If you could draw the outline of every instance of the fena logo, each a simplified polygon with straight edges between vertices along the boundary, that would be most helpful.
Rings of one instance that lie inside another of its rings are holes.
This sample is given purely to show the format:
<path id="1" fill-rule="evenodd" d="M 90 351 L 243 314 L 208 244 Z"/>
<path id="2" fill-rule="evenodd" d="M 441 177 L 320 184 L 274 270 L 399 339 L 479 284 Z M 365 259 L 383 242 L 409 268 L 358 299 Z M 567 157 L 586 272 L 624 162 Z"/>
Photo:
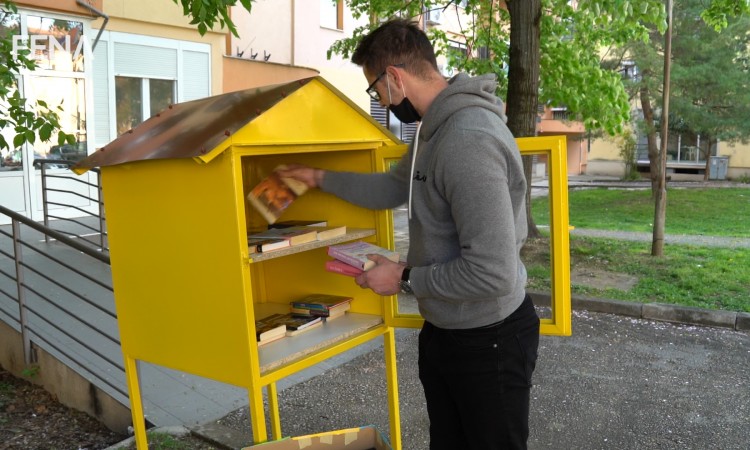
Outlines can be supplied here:
<path id="1" fill-rule="evenodd" d="M 44 59 L 55 60 L 55 54 L 59 51 L 71 55 L 71 59 L 75 61 L 83 54 L 86 59 L 93 60 L 92 48 L 87 36 L 82 36 L 75 42 L 71 42 L 71 35 L 65 35 L 63 39 L 59 39 L 53 35 L 42 34 L 40 35 L 14 35 L 12 42 L 12 54 L 14 58 L 18 58 L 18 52 L 22 50 L 30 50 L 30 59 Z"/>

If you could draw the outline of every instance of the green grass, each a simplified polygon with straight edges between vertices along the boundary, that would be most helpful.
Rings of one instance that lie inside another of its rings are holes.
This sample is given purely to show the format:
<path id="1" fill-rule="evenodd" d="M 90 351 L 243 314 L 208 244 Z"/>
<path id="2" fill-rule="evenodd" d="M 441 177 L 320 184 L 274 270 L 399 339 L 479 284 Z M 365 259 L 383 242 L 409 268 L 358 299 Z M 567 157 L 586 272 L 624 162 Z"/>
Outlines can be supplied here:
<path id="1" fill-rule="evenodd" d="M 665 231 L 668 234 L 686 234 L 739 237 L 750 237 L 750 188 L 692 188 L 690 189 L 669 189 L 667 193 L 667 207 Z M 570 224 L 575 228 L 649 232 L 653 232 L 654 204 L 650 190 L 599 189 L 574 190 L 569 193 L 569 206 Z M 532 214 L 537 224 L 542 225 L 549 223 L 548 198 L 537 198 L 532 201 Z"/>
<path id="2" fill-rule="evenodd" d="M 576 237 L 571 237 L 571 269 L 590 269 L 630 275 L 639 280 L 631 290 L 599 289 L 578 285 L 572 285 L 572 293 L 598 297 L 631 301 L 668 303 L 712 309 L 750 312 L 750 249 L 705 247 L 670 244 L 665 247 L 665 257 L 650 256 L 651 243 Z M 673 189 L 668 192 L 666 230 L 668 234 L 691 234 L 750 238 L 750 189 L 740 188 L 716 189 Z M 649 191 L 592 189 L 570 192 L 570 223 L 579 228 L 652 232 L 653 204 Z M 524 259 L 529 273 L 529 290 L 549 290 L 550 280 L 548 240 L 526 246 Z M 533 214 L 538 225 L 548 223 L 547 198 L 533 200 Z"/>

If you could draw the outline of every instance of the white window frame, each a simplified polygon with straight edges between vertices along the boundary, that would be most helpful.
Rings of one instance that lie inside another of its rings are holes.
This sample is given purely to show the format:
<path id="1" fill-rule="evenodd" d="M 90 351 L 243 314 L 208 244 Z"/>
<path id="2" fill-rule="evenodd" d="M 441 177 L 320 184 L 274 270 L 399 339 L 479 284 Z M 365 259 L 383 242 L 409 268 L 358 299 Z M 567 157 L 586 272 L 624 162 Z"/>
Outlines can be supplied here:
<path id="1" fill-rule="evenodd" d="M 184 70 L 183 51 L 190 51 L 204 53 L 208 56 L 209 66 L 207 76 L 208 92 L 210 96 L 212 83 L 211 60 L 211 45 L 206 43 L 183 41 L 173 39 L 140 35 L 105 30 L 102 34 L 101 40 L 106 42 L 108 49 L 107 56 L 108 78 L 112 87 L 109 92 L 109 121 L 110 137 L 115 138 L 117 134 L 116 111 L 115 77 L 119 76 L 143 79 L 142 88 L 144 115 L 144 121 L 150 116 L 150 109 L 144 109 L 150 102 L 150 97 L 147 89 L 149 85 L 148 79 L 158 79 L 171 80 L 175 82 L 175 102 L 185 101 L 184 82 Z M 115 47 L 117 43 L 129 44 L 150 47 L 171 49 L 175 50 L 177 59 L 176 68 L 176 73 L 174 77 L 164 77 L 148 76 L 138 72 L 138 70 L 115 72 Z"/>

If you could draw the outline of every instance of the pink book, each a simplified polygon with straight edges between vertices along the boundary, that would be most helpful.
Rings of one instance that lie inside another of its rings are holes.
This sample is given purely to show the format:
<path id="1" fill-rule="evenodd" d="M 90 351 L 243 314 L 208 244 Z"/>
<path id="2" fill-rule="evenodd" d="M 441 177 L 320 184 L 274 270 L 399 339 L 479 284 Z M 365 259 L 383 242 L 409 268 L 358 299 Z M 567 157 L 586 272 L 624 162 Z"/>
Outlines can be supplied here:
<path id="1" fill-rule="evenodd" d="M 325 270 L 331 272 L 354 277 L 362 273 L 364 271 L 343 262 L 336 260 L 328 260 L 325 264 Z"/>
<path id="2" fill-rule="evenodd" d="M 374 266 L 375 262 L 367 258 L 367 254 L 376 254 L 384 256 L 394 262 L 398 262 L 400 256 L 397 252 L 363 241 L 357 241 L 348 243 L 328 246 L 328 255 L 338 260 L 362 270 L 368 270 Z"/>

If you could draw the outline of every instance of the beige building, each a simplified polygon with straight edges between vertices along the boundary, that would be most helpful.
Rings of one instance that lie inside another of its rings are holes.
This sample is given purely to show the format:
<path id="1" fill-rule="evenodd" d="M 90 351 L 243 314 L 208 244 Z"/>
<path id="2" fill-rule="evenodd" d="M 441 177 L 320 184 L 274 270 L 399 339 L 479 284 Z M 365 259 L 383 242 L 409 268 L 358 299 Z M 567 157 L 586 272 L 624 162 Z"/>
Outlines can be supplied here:
<path id="1" fill-rule="evenodd" d="M 336 4 L 329 0 L 312 1 L 308 0 L 257 0 L 253 4 L 251 13 L 238 6 L 231 8 L 231 16 L 237 27 L 239 38 L 227 33 L 226 58 L 233 64 L 225 70 L 225 92 L 233 90 L 296 79 L 318 73 L 364 109 L 369 111 L 369 98 L 365 92 L 367 84 L 360 68 L 335 54 L 327 59 L 327 51 L 335 41 L 351 35 L 354 28 L 367 24 L 367 19 L 355 20 L 343 1 Z"/>
<path id="2" fill-rule="evenodd" d="M 706 171 L 706 155 L 709 149 L 699 142 L 685 142 L 678 136 L 671 136 L 667 152 L 667 175 L 673 180 L 702 180 Z M 735 143 L 731 144 L 720 142 L 712 150 L 708 163 L 709 179 L 718 180 L 735 180 L 745 177 L 750 177 L 750 144 Z M 619 154 L 620 150 L 614 140 L 610 138 L 593 139 L 590 144 L 585 144 L 588 151 L 588 163 L 585 173 L 591 175 L 598 175 L 623 177 L 625 169 L 625 163 Z M 642 173 L 647 174 L 649 165 L 646 146 L 642 142 L 639 146 L 637 161 L 639 169 Z"/>

